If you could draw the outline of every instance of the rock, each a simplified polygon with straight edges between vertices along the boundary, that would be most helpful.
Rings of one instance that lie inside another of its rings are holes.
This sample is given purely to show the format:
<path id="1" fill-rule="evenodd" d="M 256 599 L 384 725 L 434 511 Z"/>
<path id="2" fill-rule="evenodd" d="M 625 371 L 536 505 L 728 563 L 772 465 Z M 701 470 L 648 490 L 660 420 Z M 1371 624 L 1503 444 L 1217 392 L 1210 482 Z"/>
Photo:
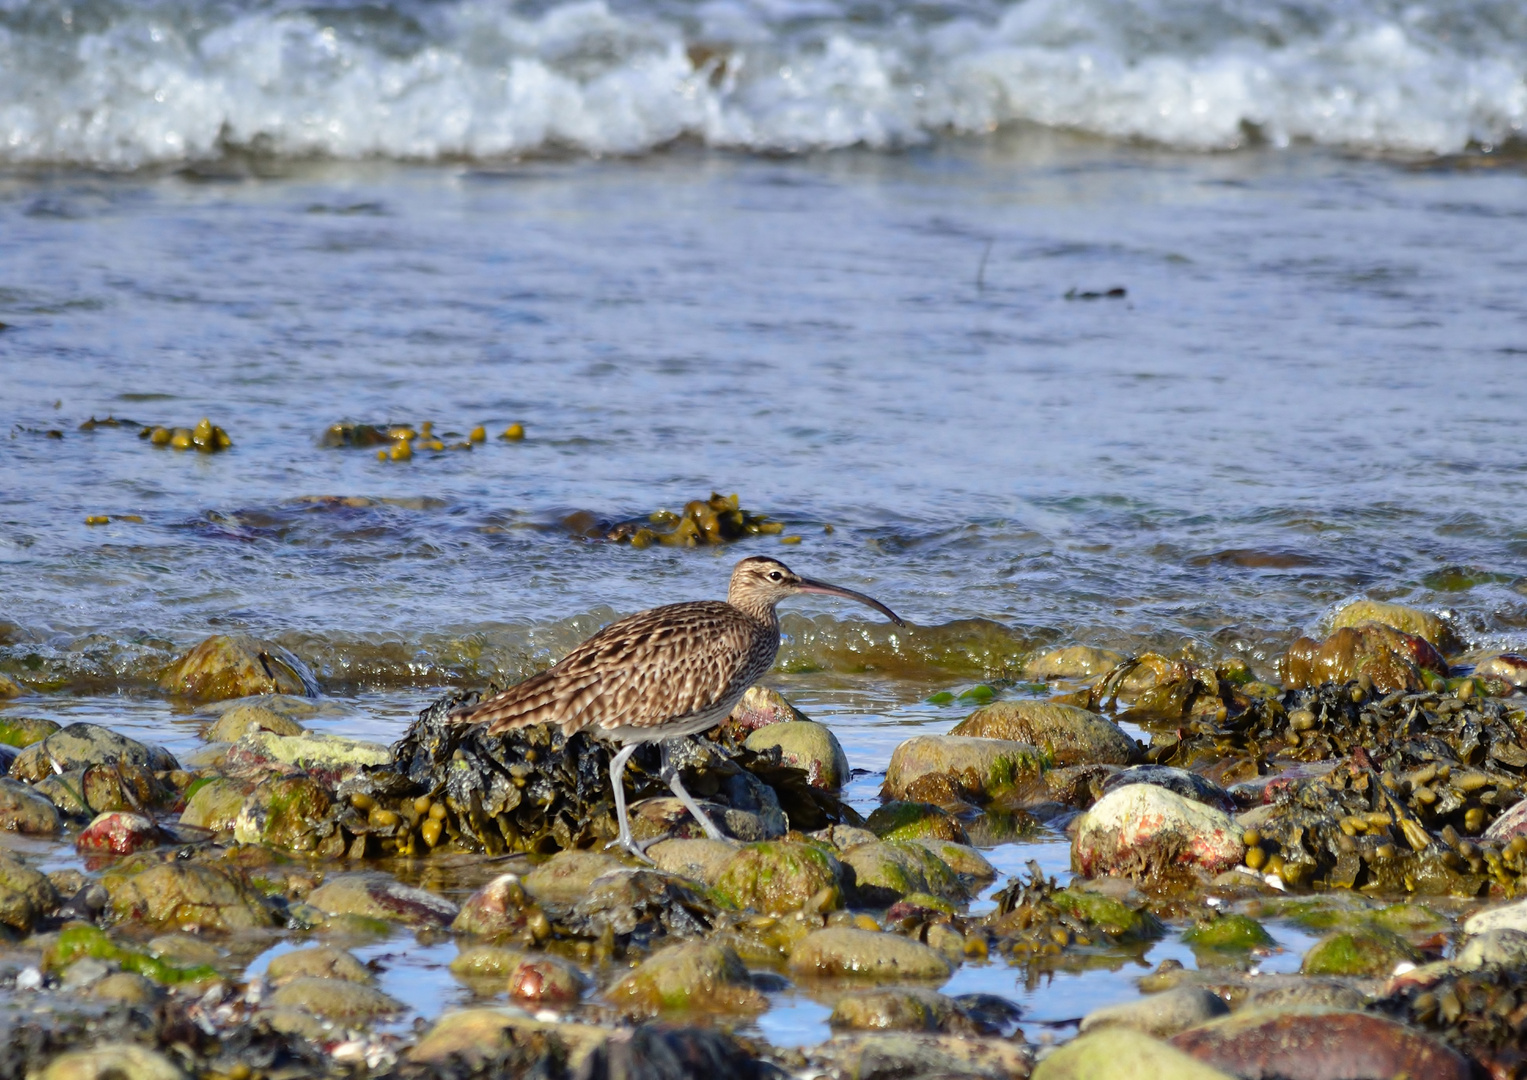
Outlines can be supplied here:
<path id="1" fill-rule="evenodd" d="M 1345 1011 L 1362 1011 L 1368 1002 L 1368 997 L 1345 980 L 1333 978 L 1286 976 L 1269 978 L 1265 974 L 1249 987 L 1239 1008 L 1281 1012 L 1285 1012 L 1308 1008 L 1329 1008 Z"/>
<path id="2" fill-rule="evenodd" d="M 1230 1075 L 1196 1060 L 1171 1045 L 1121 1025 L 1113 1025 L 1086 1034 L 1059 1048 L 1043 1060 L 1032 1073 L 1032 1080 L 1235 1080 Z"/>
<path id="3" fill-rule="evenodd" d="M 8 676 L 0 674 L 0 699 L 9 699 L 22 696 L 26 690 Z"/>
<path id="4" fill-rule="evenodd" d="M 461 950 L 449 965 L 452 974 L 465 979 L 505 979 L 528 958 L 522 950 L 495 946 L 472 946 Z"/>
<path id="5" fill-rule="evenodd" d="M 1260 923 L 1248 916 L 1236 913 L 1224 913 L 1190 927 L 1183 935 L 1183 941 L 1196 950 L 1243 951 L 1258 947 L 1267 947 L 1275 944 L 1274 939 Z"/>
<path id="6" fill-rule="evenodd" d="M 355 982 L 332 978 L 297 977 L 280 985 L 268 998 L 269 1005 L 276 1008 L 297 1008 L 331 1020 L 348 1024 L 359 1023 L 402 1012 L 404 1008 L 402 1003 L 373 987 Z"/>
<path id="7" fill-rule="evenodd" d="M 528 917 L 533 909 L 519 876 L 514 874 L 502 874 L 489 882 L 466 899 L 452 924 L 452 929 L 459 933 L 491 938 L 508 936 L 516 933 L 526 925 Z"/>
<path id="8" fill-rule="evenodd" d="M 820 788 L 836 791 L 846 783 L 850 775 L 848 760 L 836 736 L 824 725 L 808 720 L 795 720 L 769 725 L 753 731 L 744 742 L 745 748 L 758 752 L 779 746 L 782 762 L 804 769 L 809 783 Z"/>
<path id="9" fill-rule="evenodd" d="M 407 1060 L 417 1064 L 463 1065 L 472 1070 L 523 1047 L 528 1054 L 520 1068 L 505 1075 L 522 1075 L 532 1063 L 546 1058 L 549 1048 L 547 1040 L 552 1035 L 566 1047 L 568 1070 L 577 1075 L 591 1055 L 604 1046 L 612 1034 L 610 1030 L 579 1023 L 553 1023 L 531 1019 L 521 1008 L 470 1008 L 444 1014 L 407 1053 Z"/>
<path id="10" fill-rule="evenodd" d="M 59 902 L 58 892 L 48 876 L 28 866 L 15 856 L 0 851 L 0 923 L 22 932 L 30 931 L 36 921 L 56 908 Z"/>
<path id="11" fill-rule="evenodd" d="M 152 820 L 144 815 L 125 812 L 109 812 L 100 814 L 77 836 L 76 847 L 81 853 L 112 854 L 121 855 L 156 846 L 167 838 Z"/>
<path id="12" fill-rule="evenodd" d="M 962 1015 L 952 998 L 929 989 L 916 986 L 855 991 L 839 996 L 828 1022 L 834 1029 L 938 1032 L 946 1029 Z"/>
<path id="13" fill-rule="evenodd" d="M 89 765 L 81 776 L 80 787 L 85 802 L 93 815 L 114 811 L 140 812 L 146 808 L 156 806 L 168 800 L 172 795 L 172 788 L 159 781 L 147 767 L 129 762 Z"/>
<path id="14" fill-rule="evenodd" d="M 1331 630 L 1359 626 L 1367 622 L 1379 623 L 1424 640 L 1441 652 L 1452 652 L 1460 647 L 1460 642 L 1450 626 L 1438 616 L 1415 607 L 1360 598 L 1340 608 L 1330 617 Z"/>
<path id="15" fill-rule="evenodd" d="M 855 847 L 841 856 L 842 864 L 853 868 L 856 880 L 855 895 L 858 902 L 870 906 L 884 906 L 909 893 L 925 893 L 948 899 L 964 899 L 965 890 L 954 872 L 935 855 L 924 847 L 907 841 L 879 841 Z"/>
<path id="16" fill-rule="evenodd" d="M 0 830 L 33 835 L 54 835 L 60 831 L 61 823 L 59 812 L 52 802 L 25 785 L 9 778 L 0 778 Z"/>
<path id="17" fill-rule="evenodd" d="M 1139 744 L 1114 722 L 1100 715 L 1075 706 L 1040 700 L 1011 700 L 995 702 L 978 709 L 951 730 L 950 735 L 1001 739 L 1032 746 L 1049 753 L 1056 764 L 1064 766 L 1101 763 L 1123 765 L 1139 758 Z"/>
<path id="18" fill-rule="evenodd" d="M 1072 868 L 1085 875 L 1116 874 L 1137 878 L 1154 876 L 1178 867 L 1199 868 L 1213 874 L 1238 866 L 1245 853 L 1241 828 L 1229 815 L 1153 785 L 1137 784 L 1120 788 L 1102 798 L 1077 820 L 1072 848 Z"/>
<path id="19" fill-rule="evenodd" d="M 76 818 L 87 818 L 95 816 L 84 796 L 84 770 L 75 770 L 46 777 L 32 785 L 31 790 L 47 799 L 64 816 Z"/>
<path id="20" fill-rule="evenodd" d="M 999 793 L 1039 774 L 1042 766 L 1042 754 L 1031 745 L 1006 740 L 946 735 L 924 735 L 914 737 L 900 744 L 893 753 L 881 794 L 882 798 L 893 799 L 909 798 L 909 788 L 924 776 L 945 775 L 962 792 L 980 802 L 986 802 Z"/>
<path id="21" fill-rule="evenodd" d="M 1517 902 L 1479 911 L 1465 920 L 1463 927 L 1466 934 L 1471 936 L 1484 934 L 1493 930 L 1509 929 L 1527 932 L 1527 899 Z"/>
<path id="22" fill-rule="evenodd" d="M 1446 677 L 1448 668 L 1440 653 L 1427 641 L 1379 623 L 1367 622 L 1355 626 L 1341 627 L 1321 643 L 1302 637 L 1294 642 L 1280 664 L 1283 686 L 1295 689 L 1318 686 L 1327 683 L 1346 683 L 1367 674 L 1377 692 L 1416 691 L 1427 688 L 1432 680 Z"/>
<path id="23" fill-rule="evenodd" d="M 308 896 L 308 903 L 329 915 L 351 915 L 384 920 L 421 927 L 450 925 L 459 913 L 459 908 L 449 900 L 421 889 L 408 886 L 383 873 L 358 873 L 338 876 L 326 882 Z"/>
<path id="24" fill-rule="evenodd" d="M 28 746 L 18 757 L 11 769 L 11 775 L 18 779 L 34 783 L 56 773 L 83 770 L 95 765 L 137 765 L 152 772 L 177 769 L 179 765 L 175 758 L 162 748 L 148 746 L 97 725 L 86 723 L 75 723 L 54 732 L 41 741 Z"/>
<path id="25" fill-rule="evenodd" d="M 865 824 L 874 835 L 882 839 L 916 839 L 925 837 L 965 844 L 969 844 L 969 837 L 958 819 L 940 807 L 925 803 L 893 800 L 882 805 L 872 812 Z"/>
<path id="26" fill-rule="evenodd" d="M 89 993 L 91 997 L 132 1006 L 147 1007 L 157 1002 L 161 995 L 159 987 L 138 973 L 122 971 L 108 975 L 91 986 Z"/>
<path id="27" fill-rule="evenodd" d="M 325 978 L 365 984 L 375 982 L 371 971 L 351 954 L 346 951 L 330 946 L 314 946 L 281 954 L 271 959 L 267 969 L 267 977 L 274 985 L 300 978 Z"/>
<path id="28" fill-rule="evenodd" d="M 624 868 L 598 877 L 567 916 L 566 925 L 584 936 L 602 937 L 607 931 L 621 937 L 636 934 L 647 936 L 662 933 L 693 936 L 709 931 L 714 924 L 715 907 L 680 879 L 672 878 L 653 870 Z"/>
<path id="29" fill-rule="evenodd" d="M 1024 678 L 1031 680 L 1070 679 L 1092 678 L 1110 671 L 1125 660 L 1123 654 L 1111 650 L 1078 645 L 1048 651 L 1031 657 L 1024 666 Z"/>
<path id="30" fill-rule="evenodd" d="M 859 844 L 874 842 L 879 838 L 872 832 L 867 829 L 841 824 L 827 827 L 809 834 L 810 839 L 831 845 L 836 851 L 846 851 Z"/>
<path id="31" fill-rule="evenodd" d="M 638 801 L 628 808 L 634 839 L 642 841 L 663 837 L 677 839 L 697 839 L 704 835 L 703 827 L 693 818 L 680 799 L 672 796 L 660 796 Z M 700 807 L 726 835 L 744 842 L 755 842 L 781 835 L 785 831 L 782 818 L 773 829 L 759 814 L 707 800 L 699 800 Z"/>
<path id="32" fill-rule="evenodd" d="M 662 841 L 651 846 L 646 853 L 659 869 L 710 885 L 716 882 L 725 866 L 738 849 L 732 844 L 707 838 L 695 839 L 681 838 Z"/>
<path id="33" fill-rule="evenodd" d="M 24 748 L 40 741 L 61 728 L 55 720 L 17 715 L 0 715 L 0 743 L 13 747 Z"/>
<path id="34" fill-rule="evenodd" d="M 734 853 L 722 869 L 714 885 L 714 892 L 739 909 L 752 909 L 763 913 L 780 914 L 797 910 L 824 890 L 842 890 L 844 869 L 838 859 L 819 846 L 803 843 L 770 841 L 749 845 Z"/>
<path id="35" fill-rule="evenodd" d="M 103 880 L 116 918 L 169 928 L 206 931 L 229 931 L 271 926 L 276 919 L 258 896 L 240 882 L 218 869 L 197 863 L 173 862 L 153 865 L 135 874 L 107 874 Z"/>
<path id="36" fill-rule="evenodd" d="M 159 682 L 163 690 L 196 700 L 207 701 L 274 693 L 316 697 L 319 693 L 318 684 L 306 665 L 282 647 L 242 634 L 211 636 L 200 643 L 168 669 Z"/>
<path id="37" fill-rule="evenodd" d="M 768 1005 L 764 996 L 752 986 L 742 961 L 730 946 L 702 941 L 681 944 L 657 952 L 607 990 L 604 996 L 619 1008 L 644 1014 L 698 1009 L 727 1012 L 760 1011 Z"/>
<path id="38" fill-rule="evenodd" d="M 1481 659 L 1475 664 L 1473 674 L 1478 677 L 1502 681 L 1518 689 L 1527 688 L 1527 656 L 1514 653 L 1503 653 Z"/>
<path id="39" fill-rule="evenodd" d="M 54 1059 L 40 1074 L 40 1080 L 184 1080 L 184 1073 L 165 1056 L 146 1047 L 127 1043 L 107 1043 L 86 1049 L 67 1052 Z"/>
<path id="40" fill-rule="evenodd" d="M 509 996 L 529 1006 L 537 1005 L 557 1007 L 566 1007 L 577 1003 L 587 986 L 587 979 L 576 965 L 558 956 L 546 955 L 523 960 L 509 975 Z"/>
<path id="41" fill-rule="evenodd" d="M 1222 998 L 1201 986 L 1182 985 L 1166 991 L 1094 1010 L 1081 1021 L 1080 1030 L 1084 1033 L 1111 1026 L 1125 1027 L 1163 1039 L 1228 1013 L 1230 1009 Z"/>
<path id="42" fill-rule="evenodd" d="M 957 1078 L 979 1078 L 983 1080 L 1021 1080 L 1029 1075 L 1032 1067 L 1032 1049 L 1020 1042 L 997 1039 L 977 1039 L 964 1035 L 905 1032 L 869 1032 L 840 1035 L 813 1051 L 813 1058 L 825 1059 L 830 1075 L 863 1080 L 950 1080 Z"/>
<path id="43" fill-rule="evenodd" d="M 1119 942 L 1152 940 L 1161 936 L 1166 928 L 1150 911 L 1132 907 L 1117 896 L 1091 888 L 1086 885 L 1107 886 L 1116 884 L 1116 879 L 1103 879 L 1095 883 L 1074 881 L 1070 887 L 1050 894 L 1049 901 L 1061 911 L 1094 928 L 1108 939 Z"/>
<path id="44" fill-rule="evenodd" d="M 933 948 L 899 935 L 846 927 L 831 927 L 812 932 L 795 946 L 788 959 L 789 970 L 801 976 L 868 978 L 876 980 L 919 979 L 945 980 L 953 973 L 949 961 Z"/>
<path id="45" fill-rule="evenodd" d="M 243 702 L 226 711 L 206 729 L 202 736 L 209 742 L 236 742 L 245 735 L 260 731 L 269 732 L 279 736 L 290 736 L 303 734 L 307 729 L 294 719 L 265 705 L 248 702 Z"/>
<path id="46" fill-rule="evenodd" d="M 1404 962 L 1419 964 L 1424 959 L 1417 950 L 1398 935 L 1376 926 L 1365 926 L 1330 934 L 1312 946 L 1303 959 L 1301 973 L 1308 975 L 1359 976 L 1388 977 L 1398 964 Z"/>
<path id="47" fill-rule="evenodd" d="M 320 852 L 335 855 L 344 842 L 330 820 L 331 799 L 329 790 L 312 777 L 303 773 L 268 778 L 257 785 L 244 800 L 233 826 L 234 840 L 244 844 L 260 844 L 297 852 Z"/>
<path id="48" fill-rule="evenodd" d="M 909 841 L 927 850 L 962 878 L 968 878 L 975 882 L 991 881 L 997 877 L 998 871 L 977 849 L 967 844 L 924 838 Z"/>
<path id="49" fill-rule="evenodd" d="M 1237 1076 L 1279 1077 L 1285 1080 L 1365 1080 L 1403 1076 L 1425 1077 L 1429 1080 L 1467 1080 L 1472 1072 L 1466 1059 L 1433 1038 L 1395 1022 L 1366 1013 L 1314 1010 L 1272 1014 L 1260 1011 L 1235 1014 L 1180 1033 L 1171 1040 L 1172 1044 L 1199 1060 Z"/>
<path id="50" fill-rule="evenodd" d="M 170 964 L 185 968 L 217 965 L 222 958 L 218 948 L 209 942 L 186 933 L 169 933 L 154 937 L 148 943 L 148 949 L 151 955 Z"/>
<path id="51" fill-rule="evenodd" d="M 269 731 L 259 731 L 244 736 L 230 747 L 225 760 L 225 769 L 231 776 L 252 778 L 273 773 L 284 774 L 297 769 L 317 780 L 333 785 L 356 774 L 365 767 L 386 764 L 392 760 L 390 751 L 380 744 L 338 736 L 308 733 L 282 736 Z"/>
<path id="52" fill-rule="evenodd" d="M 221 777 L 216 777 L 194 786 L 179 820 L 182 824 L 218 832 L 233 831 L 249 791 L 246 785 Z"/>
<path id="53" fill-rule="evenodd" d="M 799 711 L 775 690 L 755 685 L 748 689 L 723 724 L 723 730 L 738 738 L 744 739 L 753 732 L 771 725 L 792 722 L 809 722 L 809 717 Z"/>
<path id="54" fill-rule="evenodd" d="M 572 849 L 561 851 L 523 877 L 523 887 L 536 901 L 550 906 L 571 908 L 586 894 L 594 880 L 606 873 L 624 868 L 625 864 L 613 856 L 598 852 Z"/>
<path id="55" fill-rule="evenodd" d="M 1459 948 L 1452 961 L 1452 966 L 1463 971 L 1471 971 L 1492 965 L 1509 967 L 1520 970 L 1527 969 L 1527 932 L 1508 929 L 1495 929 L 1467 939 Z"/>
<path id="56" fill-rule="evenodd" d="M 1159 765 L 1142 765 L 1123 769 L 1111 775 L 1103 783 L 1103 795 L 1130 784 L 1152 784 L 1169 790 L 1185 798 L 1231 814 L 1237 813 L 1239 809 L 1233 797 L 1223 788 L 1202 776 L 1184 769 Z"/>

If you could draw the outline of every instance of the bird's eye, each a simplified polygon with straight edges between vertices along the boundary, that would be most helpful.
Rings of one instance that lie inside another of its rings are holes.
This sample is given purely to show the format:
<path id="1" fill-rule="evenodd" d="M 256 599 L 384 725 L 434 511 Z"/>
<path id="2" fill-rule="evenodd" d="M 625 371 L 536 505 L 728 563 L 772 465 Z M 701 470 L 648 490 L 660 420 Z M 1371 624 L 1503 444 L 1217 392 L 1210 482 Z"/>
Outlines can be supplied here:
<path id="1" fill-rule="evenodd" d="M 783 575 L 780 571 L 776 570 L 770 572 L 768 576 L 771 581 L 779 582 L 783 580 Z"/>

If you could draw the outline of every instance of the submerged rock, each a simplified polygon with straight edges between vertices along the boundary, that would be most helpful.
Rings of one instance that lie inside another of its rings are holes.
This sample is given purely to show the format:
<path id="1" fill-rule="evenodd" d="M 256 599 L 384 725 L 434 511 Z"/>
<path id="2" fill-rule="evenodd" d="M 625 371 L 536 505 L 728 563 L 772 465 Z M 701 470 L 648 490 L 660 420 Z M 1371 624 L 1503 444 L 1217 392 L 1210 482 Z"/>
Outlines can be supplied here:
<path id="1" fill-rule="evenodd" d="M 938 1032 L 953 1028 L 964 1030 L 971 1026 L 952 998 L 924 987 L 900 987 L 887 989 L 876 988 L 851 992 L 837 998 L 828 1022 L 834 1029 Z"/>
<path id="2" fill-rule="evenodd" d="M 1327 683 L 1341 684 L 1366 677 L 1378 692 L 1417 691 L 1429 688 L 1434 680 L 1446 679 L 1448 671 L 1447 664 L 1436 648 L 1424 639 L 1377 622 L 1366 622 L 1339 628 L 1321 643 L 1301 637 L 1291 645 L 1281 664 L 1284 685 L 1293 688 L 1315 687 Z"/>
<path id="3" fill-rule="evenodd" d="M 1238 864 L 1246 853 L 1241 827 L 1226 814 L 1154 785 L 1136 784 L 1120 788 L 1102 798 L 1077 821 L 1072 848 L 1072 865 L 1081 874 L 1119 874 L 1132 877 L 1157 876 L 1177 868 L 1190 867 L 1217 874 Z"/>
<path id="4" fill-rule="evenodd" d="M 317 681 L 303 662 L 282 647 L 244 634 L 214 635 L 204 640 L 169 667 L 159 682 L 163 690 L 196 700 L 207 701 L 274 693 L 316 697 L 319 693 Z"/>
<path id="5" fill-rule="evenodd" d="M 745 967 L 735 951 L 728 946 L 706 942 L 691 942 L 665 949 L 656 953 L 606 991 L 606 998 L 623 1009 L 643 1014 L 694 1010 L 760 1012 L 767 1004 L 766 999 L 751 984 Z"/>
<path id="6" fill-rule="evenodd" d="M 369 969 L 347 951 L 330 946 L 315 946 L 284 953 L 271 959 L 267 969 L 267 976 L 272 983 L 279 984 L 299 978 L 335 979 L 364 984 L 374 983 L 374 977 Z"/>
<path id="7" fill-rule="evenodd" d="M 1435 614 L 1411 606 L 1363 599 L 1358 599 L 1340 608 L 1330 617 L 1331 630 L 1359 626 L 1367 622 L 1376 622 L 1422 639 L 1440 651 L 1449 652 L 1458 648 L 1460 643 L 1451 626 Z"/>
<path id="8" fill-rule="evenodd" d="M 1049 754 L 1055 763 L 1062 766 L 1099 763 L 1124 765 L 1138 758 L 1139 748 L 1135 741 L 1114 722 L 1100 715 L 1075 706 L 1040 700 L 1013 700 L 995 702 L 978 709 L 951 730 L 950 735 L 999 739 L 1031 745 Z"/>
<path id="9" fill-rule="evenodd" d="M 788 962 L 789 969 L 797 975 L 834 978 L 847 977 L 885 981 L 901 979 L 943 981 L 953 972 L 949 961 L 935 949 L 899 935 L 846 927 L 830 927 L 810 933 L 791 952 Z"/>
<path id="10" fill-rule="evenodd" d="M 1418 964 L 1423 958 L 1418 950 L 1396 934 L 1377 926 L 1367 926 L 1330 934 L 1314 945 L 1305 956 L 1300 971 L 1308 975 L 1364 976 L 1384 977 L 1393 973 L 1398 963 Z"/>
<path id="11" fill-rule="evenodd" d="M 328 915 L 350 915 L 424 927 L 448 927 L 459 914 L 459 908 L 451 901 L 425 890 L 405 885 L 388 875 L 380 873 L 344 874 L 327 881 L 308 896 L 307 902 Z"/>
<path id="12" fill-rule="evenodd" d="M 301 976 L 286 981 L 269 996 L 268 1003 L 272 1008 L 295 1008 L 325 1018 L 348 1024 L 355 1024 L 402 1012 L 405 1005 L 372 986 L 342 979 Z"/>

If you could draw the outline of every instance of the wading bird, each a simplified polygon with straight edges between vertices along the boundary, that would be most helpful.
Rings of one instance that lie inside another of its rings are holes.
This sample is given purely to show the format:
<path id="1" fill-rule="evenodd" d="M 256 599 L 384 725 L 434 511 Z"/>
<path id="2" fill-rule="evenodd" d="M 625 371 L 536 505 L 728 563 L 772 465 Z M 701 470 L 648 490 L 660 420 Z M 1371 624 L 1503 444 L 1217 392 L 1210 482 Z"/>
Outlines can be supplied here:
<path id="1" fill-rule="evenodd" d="M 842 597 L 874 607 L 898 625 L 906 625 L 891 609 L 863 593 L 803 578 L 775 559 L 755 556 L 738 562 L 732 573 L 727 601 L 699 601 L 662 606 L 616 621 L 581 644 L 553 667 L 452 716 L 457 723 L 486 723 L 490 735 L 542 723 L 558 724 L 566 736 L 585 729 L 622 745 L 609 764 L 619 827 L 618 845 L 645 859 L 629 828 L 623 783 L 624 768 L 640 743 L 662 742 L 661 777 L 711 839 L 727 839 L 683 786 L 670 754 L 670 742 L 711 728 L 728 715 L 746 690 L 772 667 L 781 641 L 776 604 L 796 594 L 811 593 Z"/>

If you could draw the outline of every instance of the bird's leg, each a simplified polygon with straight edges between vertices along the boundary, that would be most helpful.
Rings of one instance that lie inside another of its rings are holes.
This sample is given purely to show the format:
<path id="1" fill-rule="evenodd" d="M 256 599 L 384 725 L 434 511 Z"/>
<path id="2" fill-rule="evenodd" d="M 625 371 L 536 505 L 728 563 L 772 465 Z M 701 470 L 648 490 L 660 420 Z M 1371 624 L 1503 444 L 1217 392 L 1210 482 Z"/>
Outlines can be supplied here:
<path id="1" fill-rule="evenodd" d="M 606 846 L 619 846 L 639 859 L 651 863 L 642 848 L 633 838 L 627 813 L 623 781 L 624 770 L 637 747 L 638 743 L 631 743 L 619 750 L 610 762 L 610 775 L 616 807 L 619 832 L 617 839 Z"/>
<path id="2" fill-rule="evenodd" d="M 709 838 L 726 842 L 733 842 L 714 823 L 682 785 L 678 768 L 673 764 L 671 754 L 672 740 L 665 740 L 660 744 L 661 756 L 661 766 L 660 777 L 680 800 Z"/>

